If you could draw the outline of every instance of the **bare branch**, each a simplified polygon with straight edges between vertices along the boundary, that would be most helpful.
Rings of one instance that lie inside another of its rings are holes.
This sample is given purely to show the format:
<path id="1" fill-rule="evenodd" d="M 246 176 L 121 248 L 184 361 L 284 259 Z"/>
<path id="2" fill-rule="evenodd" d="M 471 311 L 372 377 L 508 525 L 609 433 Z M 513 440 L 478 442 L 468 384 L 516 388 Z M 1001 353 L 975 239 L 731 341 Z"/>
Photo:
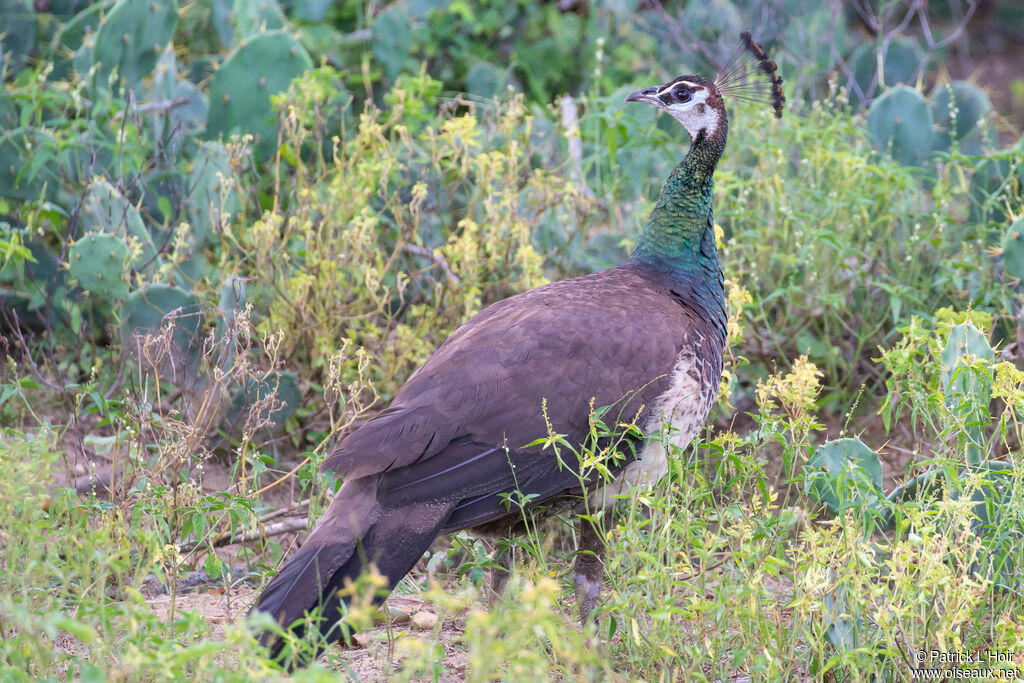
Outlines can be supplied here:
<path id="1" fill-rule="evenodd" d="M 459 284 L 459 278 L 454 273 L 447 261 L 433 250 L 427 248 L 419 245 L 403 242 L 398 246 L 401 250 L 409 254 L 427 259 L 433 264 L 439 266 L 446 276 L 449 282 L 455 284 Z"/>
<path id="2" fill-rule="evenodd" d="M 213 547 L 219 547 L 255 541 L 286 533 L 305 530 L 308 525 L 308 517 L 296 517 L 270 525 L 256 528 L 236 536 L 222 535 L 215 539 L 209 544 Z M 180 553 L 189 553 L 201 547 L 205 547 L 207 543 L 200 541 L 196 541 L 181 544 Z"/>

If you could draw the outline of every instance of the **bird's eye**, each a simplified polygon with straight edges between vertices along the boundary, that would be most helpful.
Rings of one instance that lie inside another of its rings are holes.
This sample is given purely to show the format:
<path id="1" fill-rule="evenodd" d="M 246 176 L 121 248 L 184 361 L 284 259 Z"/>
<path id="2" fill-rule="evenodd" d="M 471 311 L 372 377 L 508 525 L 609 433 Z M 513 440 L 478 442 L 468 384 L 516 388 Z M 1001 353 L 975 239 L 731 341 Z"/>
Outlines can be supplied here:
<path id="1" fill-rule="evenodd" d="M 691 92 L 687 89 L 681 88 L 677 90 L 676 89 L 675 94 L 676 98 L 681 102 L 688 102 L 691 98 Z"/>

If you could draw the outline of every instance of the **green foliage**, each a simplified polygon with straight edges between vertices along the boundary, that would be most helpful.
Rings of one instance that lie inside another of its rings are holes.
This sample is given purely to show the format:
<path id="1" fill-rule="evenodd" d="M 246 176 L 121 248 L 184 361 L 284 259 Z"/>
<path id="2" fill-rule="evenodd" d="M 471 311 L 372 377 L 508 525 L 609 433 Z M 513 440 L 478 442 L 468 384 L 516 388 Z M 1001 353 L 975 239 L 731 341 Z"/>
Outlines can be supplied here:
<path id="1" fill-rule="evenodd" d="M 312 67 L 312 63 L 304 48 L 291 36 L 282 32 L 267 32 L 243 43 L 230 54 L 220 66 L 210 86 L 210 107 L 206 135 L 212 138 L 237 133 L 251 133 L 254 138 L 254 149 L 259 159 L 269 159 L 276 146 L 275 112 L 271 100 L 271 96 L 285 90 L 292 79 Z"/>
<path id="2" fill-rule="evenodd" d="M 97 32 L 92 57 L 100 75 L 105 80 L 116 70 L 117 74 L 130 87 L 138 83 L 151 72 L 172 37 L 178 20 L 178 0 L 119 0 L 105 16 Z"/>
<path id="3" fill-rule="evenodd" d="M 886 91 L 871 103 L 868 114 L 868 126 L 876 146 L 879 150 L 890 152 L 893 158 L 900 163 L 909 166 L 921 166 L 930 158 L 934 138 L 932 113 L 920 92 L 908 86 L 897 86 Z"/>
<path id="4" fill-rule="evenodd" d="M 55 198 L 61 182 L 59 168 L 54 159 L 44 151 L 40 154 L 36 150 L 44 150 L 55 143 L 50 132 L 32 127 L 25 127 L 11 130 L 5 130 L 0 138 L 0 195 L 14 199 L 34 200 L 43 197 Z M 29 163 L 25 164 L 25 159 L 31 159 Z"/>
<path id="5" fill-rule="evenodd" d="M 744 20 L 736 6 L 729 0 L 711 0 L 711 2 L 703 2 L 692 0 L 687 4 L 684 16 L 684 26 L 701 39 L 709 42 L 721 37 L 737 35 L 745 28 Z"/>
<path id="6" fill-rule="evenodd" d="M 626 90 L 704 69 L 681 37 L 688 27 L 712 43 L 758 6 L 748 2 L 688 3 L 684 12 L 637 2 L 592 2 L 580 13 L 537 2 L 253 3 L 219 0 L 179 5 L 177 26 L 140 21 L 170 4 L 52 2 L 52 13 L 4 15 L 32 27 L 2 45 L 8 82 L 0 102 L 0 339 L 14 360 L 0 369 L 0 423 L 21 429 L 0 435 L 0 561 L 17 569 L 0 575 L 0 675 L 46 678 L 258 678 L 275 676 L 241 626 L 216 643 L 200 614 L 178 608 L 159 621 L 135 590 L 151 572 L 173 588 L 176 573 L 200 566 L 219 578 L 241 615 L 231 563 L 263 573 L 283 552 L 274 542 L 218 556 L 214 541 L 267 527 L 258 492 L 280 476 L 315 519 L 338 483 L 316 467 L 330 440 L 376 412 L 451 331 L 484 306 L 523 289 L 618 262 L 627 254 L 663 179 L 686 147 L 674 121 L 622 105 Z M 413 638 L 378 635 L 365 650 L 395 679 L 447 676 L 444 651 L 466 651 L 472 676 L 610 678 L 898 679 L 913 647 L 944 643 L 1022 651 L 1019 588 L 1023 562 L 1020 453 L 1024 376 L 1015 366 L 1020 300 L 1021 145 L 998 151 L 988 132 L 985 93 L 961 82 L 936 87 L 926 101 L 916 90 L 923 54 L 913 41 L 890 39 L 879 78 L 877 45 L 862 45 L 849 60 L 858 88 L 877 98 L 867 115 L 852 115 L 844 92 L 819 89 L 860 31 L 820 3 L 785 0 L 755 30 L 781 64 L 795 115 L 775 123 L 766 112 L 730 105 L 730 144 L 716 177 L 715 206 L 728 282 L 732 346 L 715 426 L 673 459 L 661 487 L 631 494 L 620 514 L 594 511 L 612 548 L 599 630 L 567 628 L 572 537 L 555 526 L 531 526 L 508 601 L 485 613 L 478 581 L 489 552 L 481 543 L 440 549 L 399 590 L 429 599 L 448 627 Z M 39 473 L 67 443 L 123 465 L 109 503 L 63 494 L 41 515 Z M 569 92 L 578 121 L 547 105 Z M 934 176 L 876 154 L 890 148 L 902 163 L 935 164 Z M 331 665 L 344 670 L 346 653 L 332 652 Z M 423 575 L 445 583 L 424 593 Z M 116 62 L 122 81 L 106 79 Z"/>

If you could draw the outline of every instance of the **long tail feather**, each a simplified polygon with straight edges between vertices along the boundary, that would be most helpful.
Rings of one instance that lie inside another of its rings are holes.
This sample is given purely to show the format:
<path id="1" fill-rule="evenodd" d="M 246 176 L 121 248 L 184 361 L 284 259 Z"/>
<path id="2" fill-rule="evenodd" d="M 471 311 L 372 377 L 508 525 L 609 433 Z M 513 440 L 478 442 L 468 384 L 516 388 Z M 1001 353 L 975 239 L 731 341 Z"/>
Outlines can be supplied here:
<path id="1" fill-rule="evenodd" d="M 344 597 L 344 589 L 373 564 L 387 580 L 387 590 L 372 596 L 374 602 L 380 602 L 411 569 L 422 556 L 450 516 L 453 505 L 440 502 L 420 502 L 406 506 L 384 507 L 377 502 L 378 476 L 347 481 L 341 489 L 300 551 L 291 558 L 261 594 L 253 610 L 267 613 L 301 639 L 305 634 L 305 616 L 317 609 L 322 617 L 316 624 L 327 642 L 341 639 L 343 632 L 338 623 L 343 607 L 352 597 Z M 266 632 L 260 638 L 275 660 L 281 657 L 286 643 L 274 633 Z M 304 666 L 308 661 L 288 661 L 289 666 Z"/>

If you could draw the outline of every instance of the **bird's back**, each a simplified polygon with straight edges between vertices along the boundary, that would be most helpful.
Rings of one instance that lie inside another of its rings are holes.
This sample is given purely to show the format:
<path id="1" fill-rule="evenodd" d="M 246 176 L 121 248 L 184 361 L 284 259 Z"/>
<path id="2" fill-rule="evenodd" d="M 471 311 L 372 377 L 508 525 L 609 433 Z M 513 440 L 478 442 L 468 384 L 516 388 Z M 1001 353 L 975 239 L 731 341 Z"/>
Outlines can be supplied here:
<path id="1" fill-rule="evenodd" d="M 430 460 L 459 438 L 533 453 L 540 449 L 523 447 L 548 434 L 548 424 L 574 444 L 585 437 L 589 426 L 589 407 L 611 406 L 627 420 L 639 414 L 641 427 L 670 386 L 681 354 L 715 358 L 720 377 L 722 342 L 714 323 L 679 298 L 669 277 L 635 264 L 626 264 L 590 275 L 552 283 L 501 301 L 487 308 L 457 330 L 396 394 L 391 406 L 343 440 L 324 466 L 350 478 L 393 471 Z M 706 382 L 717 390 L 714 362 Z"/>

